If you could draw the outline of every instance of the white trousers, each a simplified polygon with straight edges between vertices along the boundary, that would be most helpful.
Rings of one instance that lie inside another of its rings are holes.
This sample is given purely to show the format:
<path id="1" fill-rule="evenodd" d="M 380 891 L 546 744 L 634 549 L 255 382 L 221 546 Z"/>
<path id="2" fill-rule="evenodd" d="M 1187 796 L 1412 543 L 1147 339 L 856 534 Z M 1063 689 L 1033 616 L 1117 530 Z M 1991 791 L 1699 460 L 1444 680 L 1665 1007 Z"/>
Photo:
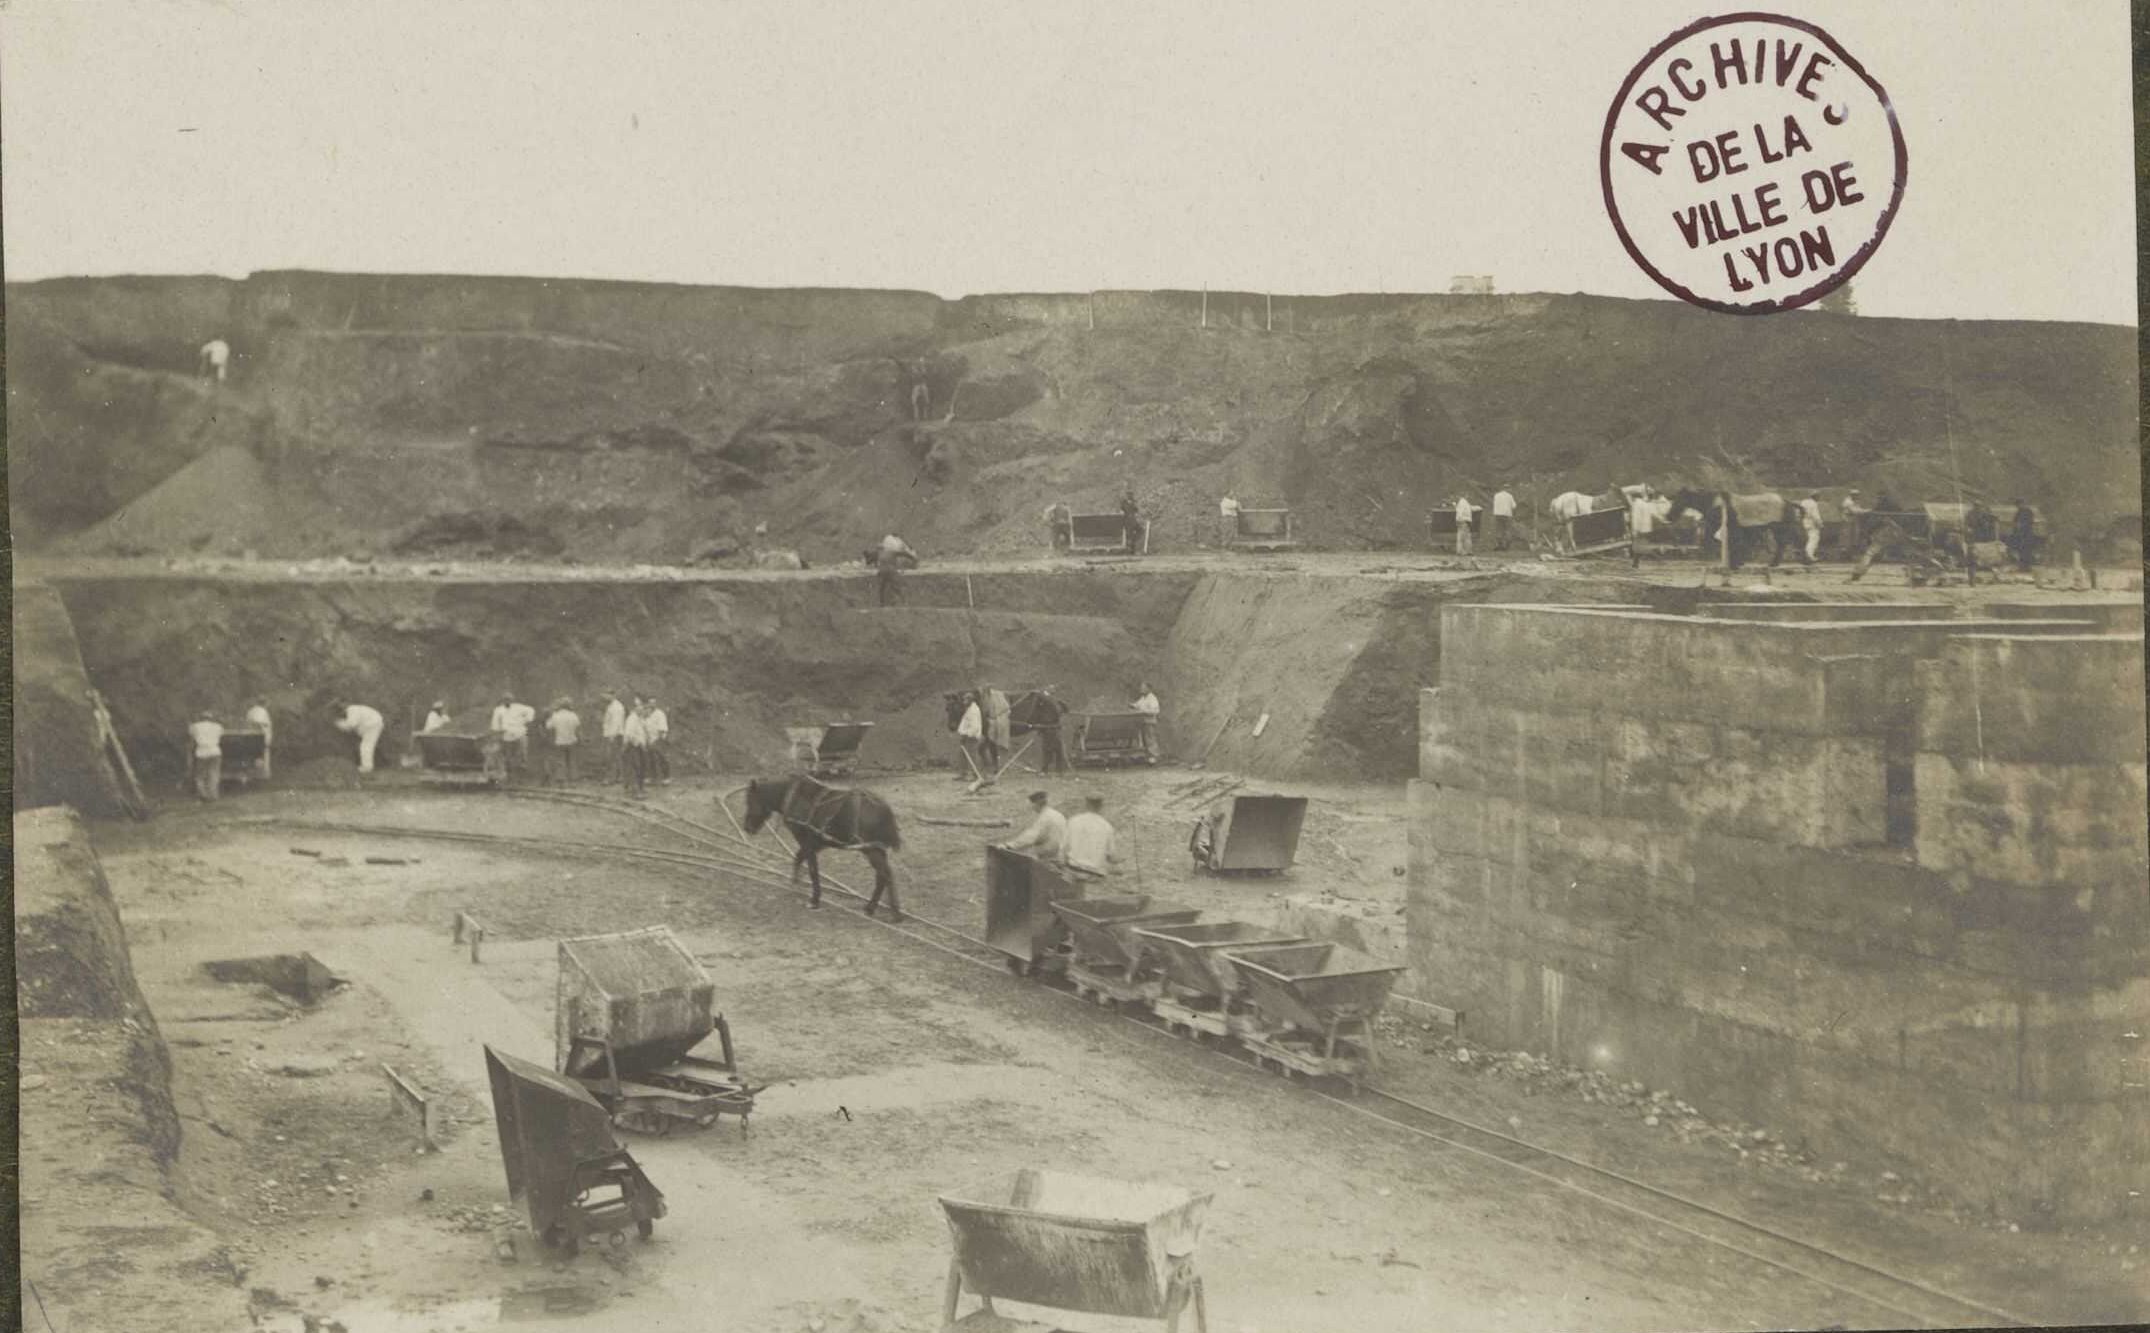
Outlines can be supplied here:
<path id="1" fill-rule="evenodd" d="M 362 728 L 359 733 L 359 773 L 369 773 L 374 771 L 374 761 L 377 744 L 382 732 L 382 726 L 376 725 Z"/>

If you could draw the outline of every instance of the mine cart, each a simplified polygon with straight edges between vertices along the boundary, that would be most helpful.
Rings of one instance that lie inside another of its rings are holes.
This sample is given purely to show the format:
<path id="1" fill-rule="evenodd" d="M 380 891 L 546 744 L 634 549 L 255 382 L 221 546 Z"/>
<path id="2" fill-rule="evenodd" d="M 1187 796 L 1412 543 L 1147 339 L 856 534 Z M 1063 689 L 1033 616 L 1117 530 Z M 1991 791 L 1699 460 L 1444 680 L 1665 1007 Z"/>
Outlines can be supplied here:
<path id="1" fill-rule="evenodd" d="M 1198 819 L 1189 844 L 1197 869 L 1217 873 L 1281 874 L 1292 865 L 1308 802 L 1304 797 L 1277 795 L 1239 795 Z"/>
<path id="2" fill-rule="evenodd" d="M 1070 552 L 1080 554 L 1146 554 L 1148 547 L 1148 524 L 1121 511 L 1101 514 L 1073 514 L 1069 520 Z"/>
<path id="3" fill-rule="evenodd" d="M 1143 741 L 1142 727 L 1147 715 L 1134 712 L 1085 714 L 1080 717 L 1073 750 L 1070 756 L 1072 763 L 1083 766 L 1104 766 L 1149 762 L 1149 756 Z"/>
<path id="4" fill-rule="evenodd" d="M 1287 509 L 1242 509 L 1238 512 L 1230 545 L 1235 549 L 1266 551 L 1287 549 L 1297 545 L 1293 532 L 1291 511 Z"/>
<path id="5" fill-rule="evenodd" d="M 222 781 L 227 783 L 235 781 L 248 786 L 269 780 L 271 765 L 268 734 L 258 727 L 237 727 L 224 730 L 220 741 Z"/>
<path id="6" fill-rule="evenodd" d="M 620 1245 L 630 1225 L 645 1239 L 666 1211 L 662 1194 L 613 1136 L 607 1111 L 578 1084 L 533 1063 L 485 1047 L 499 1142 L 511 1199 L 526 1206 L 533 1230 L 542 1241 L 573 1255 L 585 1241 L 603 1236 Z"/>
<path id="7" fill-rule="evenodd" d="M 1625 506 L 1595 511 L 1564 520 L 1561 525 L 1563 540 L 1561 554 L 1568 557 L 1577 557 L 1606 553 L 1624 554 L 1634 564 L 1639 564 L 1639 557 L 1633 535 L 1630 512 Z"/>
<path id="8" fill-rule="evenodd" d="M 1456 549 L 1458 534 L 1458 523 L 1453 505 L 1430 511 L 1428 518 L 1430 539 L 1436 548 L 1445 546 L 1452 550 Z M 1474 538 L 1482 537 L 1485 525 L 1483 510 L 1473 514 L 1469 526 Z"/>
<path id="9" fill-rule="evenodd" d="M 760 1088 L 748 1086 L 739 1075 L 729 1025 L 721 1015 L 712 1016 L 714 987 L 706 972 L 666 926 L 559 942 L 555 1055 L 559 1070 L 589 1092 L 625 1130 L 653 1134 L 710 1127 L 722 1115 L 738 1116 L 744 1131 Z M 714 1034 L 722 1060 L 695 1051 Z"/>
<path id="10" fill-rule="evenodd" d="M 1208 1331 L 1202 1282 L 1194 1267 L 1194 1254 L 1211 1196 L 1164 1185 L 1139 1184 L 1041 1170 L 1024 1170 L 984 1187 L 939 1196 L 951 1230 L 954 1252 L 947 1279 L 941 1330 L 1043 1328 L 1060 1325 L 1022 1323 L 997 1314 L 995 1299 L 1064 1312 L 1158 1321 L 1171 1333 L 1191 1306 L 1195 1333 Z M 959 1321 L 957 1311 L 965 1292 L 981 1299 L 981 1307 Z"/>
<path id="11" fill-rule="evenodd" d="M 412 741 L 420 757 L 421 778 L 427 782 L 445 785 L 503 785 L 507 778 L 506 760 L 501 739 L 490 733 L 452 733 L 445 731 L 413 733 Z"/>
<path id="12" fill-rule="evenodd" d="M 1124 1003 L 1154 1000 L 1162 990 L 1162 976 L 1137 933 L 1140 929 L 1191 924 L 1199 918 L 1200 911 L 1163 905 L 1148 897 L 1086 898 L 1055 902 L 1051 907 L 1073 937 L 1067 974 L 1078 993 L 1099 1003 Z"/>
<path id="13" fill-rule="evenodd" d="M 1219 1037 L 1239 1035 L 1247 1016 L 1237 1011 L 1243 982 L 1227 953 L 1247 947 L 1304 942 L 1302 937 L 1245 922 L 1225 921 L 1137 929 L 1136 934 L 1161 960 L 1164 976 L 1163 992 L 1154 1003 L 1155 1013 L 1173 1030 Z"/>
<path id="14" fill-rule="evenodd" d="M 1066 929 L 1051 907 L 1056 900 L 1081 898 L 1084 887 L 1058 865 L 989 843 L 986 849 L 986 943 L 1006 956 L 1007 967 L 1018 975 L 1033 975 L 1043 968 L 1066 961 L 1059 948 L 1066 942 Z"/>
<path id="15" fill-rule="evenodd" d="M 1248 946 L 1228 955 L 1243 977 L 1260 1026 L 1241 1030 L 1241 1041 L 1265 1063 L 1307 1075 L 1342 1077 L 1355 1083 L 1376 1064 L 1374 1024 L 1404 966 L 1382 964 L 1367 955 L 1330 943 L 1306 942 L 1290 945 Z"/>
<path id="16" fill-rule="evenodd" d="M 874 723 L 849 721 L 816 726 L 786 728 L 793 762 L 806 772 L 817 777 L 848 776 L 855 772 L 861 747 Z"/>

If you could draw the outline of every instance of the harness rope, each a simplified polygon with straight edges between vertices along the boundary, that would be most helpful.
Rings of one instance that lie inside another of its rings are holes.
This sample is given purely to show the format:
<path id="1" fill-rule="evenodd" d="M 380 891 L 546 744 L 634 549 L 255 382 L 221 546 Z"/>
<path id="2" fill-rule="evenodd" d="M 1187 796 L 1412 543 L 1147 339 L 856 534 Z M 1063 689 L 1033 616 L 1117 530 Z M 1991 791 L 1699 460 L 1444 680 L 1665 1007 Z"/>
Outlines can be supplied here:
<path id="1" fill-rule="evenodd" d="M 856 808 L 859 791 L 831 788 L 819 783 L 811 783 L 813 791 L 801 792 L 810 779 L 794 778 L 788 783 L 779 810 L 787 825 L 807 830 L 829 847 L 840 850 L 888 850 L 887 845 L 877 842 L 847 842 L 838 840 L 829 831 L 830 820 L 824 817 L 827 812 L 834 812 L 836 818 L 848 813 L 855 831 L 858 823 Z M 803 816 L 794 812 L 801 794 L 808 796 L 808 804 Z"/>

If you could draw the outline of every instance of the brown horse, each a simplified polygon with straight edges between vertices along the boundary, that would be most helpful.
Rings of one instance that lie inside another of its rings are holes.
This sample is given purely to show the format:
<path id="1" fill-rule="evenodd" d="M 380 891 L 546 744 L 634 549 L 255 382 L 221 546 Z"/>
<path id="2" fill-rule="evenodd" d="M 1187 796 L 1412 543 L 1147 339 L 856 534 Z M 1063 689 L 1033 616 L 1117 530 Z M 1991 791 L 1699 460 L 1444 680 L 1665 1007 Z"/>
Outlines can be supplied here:
<path id="1" fill-rule="evenodd" d="M 864 910 L 870 917 L 886 892 L 893 920 L 903 919 L 888 853 L 902 847 L 895 812 L 881 797 L 863 790 L 832 787 L 804 774 L 785 778 L 752 780 L 746 786 L 745 832 L 755 835 L 771 817 L 781 817 L 799 846 L 791 871 L 794 883 L 803 863 L 812 881 L 811 907 L 819 908 L 822 888 L 818 867 L 818 853 L 828 848 L 860 851 L 876 871 L 873 892 Z"/>

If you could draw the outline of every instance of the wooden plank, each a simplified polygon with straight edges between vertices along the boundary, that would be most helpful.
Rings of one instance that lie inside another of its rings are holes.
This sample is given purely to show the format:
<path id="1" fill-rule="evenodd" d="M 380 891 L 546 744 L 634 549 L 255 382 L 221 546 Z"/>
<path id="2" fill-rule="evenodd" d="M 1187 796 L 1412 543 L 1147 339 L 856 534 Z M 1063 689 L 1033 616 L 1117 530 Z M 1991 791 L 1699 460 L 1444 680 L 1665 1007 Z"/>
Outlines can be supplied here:
<path id="1" fill-rule="evenodd" d="M 380 1067 L 387 1081 L 391 1113 L 403 1113 L 414 1117 L 418 1125 L 423 1151 L 434 1152 L 439 1150 L 435 1135 L 435 1118 L 431 1099 L 414 1083 L 384 1062 Z"/>

